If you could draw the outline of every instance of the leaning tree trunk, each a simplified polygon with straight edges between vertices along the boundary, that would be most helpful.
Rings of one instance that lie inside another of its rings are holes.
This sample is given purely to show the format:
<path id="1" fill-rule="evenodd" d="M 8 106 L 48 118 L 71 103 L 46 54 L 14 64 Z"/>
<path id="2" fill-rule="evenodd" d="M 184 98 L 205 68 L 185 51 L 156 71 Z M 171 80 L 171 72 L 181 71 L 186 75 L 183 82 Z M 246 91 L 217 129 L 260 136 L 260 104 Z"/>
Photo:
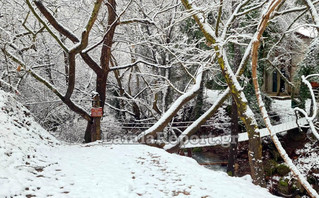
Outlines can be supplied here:
<path id="1" fill-rule="evenodd" d="M 258 82 L 257 68 L 258 60 L 258 51 L 260 43 L 261 37 L 267 26 L 270 16 L 281 2 L 283 0 L 273 0 L 269 5 L 267 12 L 265 12 L 258 26 L 258 30 L 254 36 L 254 41 L 252 49 L 252 72 L 253 82 L 258 103 L 260 109 L 267 129 L 280 155 L 301 184 L 306 190 L 311 197 L 319 197 L 318 193 L 314 190 L 305 177 L 304 177 L 293 163 L 293 162 L 287 154 L 281 143 L 276 135 L 271 128 L 273 128 L 269 118 L 268 112 L 267 111 L 262 100 L 262 99 Z"/>
<path id="2" fill-rule="evenodd" d="M 136 136 L 135 141 L 140 142 L 159 147 L 163 147 L 165 144 L 161 142 L 159 144 L 156 142 L 150 141 L 146 141 L 146 140 L 154 138 L 158 135 L 159 132 L 163 131 L 163 130 L 177 113 L 186 103 L 195 97 L 200 87 L 202 80 L 204 66 L 200 66 L 197 73 L 195 85 L 188 91 L 175 100 L 175 101 L 171 106 L 154 125 L 142 133 L 137 137 Z"/>
<path id="3" fill-rule="evenodd" d="M 263 187 L 267 186 L 266 185 L 264 174 L 264 170 L 262 158 L 262 148 L 259 130 L 253 113 L 248 104 L 245 94 L 243 93 L 243 89 L 240 85 L 229 64 L 226 54 L 225 49 L 221 49 L 216 41 L 215 35 L 211 34 L 211 32 L 214 32 L 209 25 L 206 24 L 206 22 L 201 20 L 200 14 L 193 14 L 194 19 L 203 33 L 207 41 L 213 45 L 216 55 L 218 63 L 222 71 L 223 75 L 225 79 L 238 108 L 239 118 L 244 122 L 248 135 L 249 142 L 248 151 L 249 162 L 251 173 L 254 183 Z M 192 6 L 188 0 L 181 0 L 184 6 L 188 10 L 193 10 Z"/>

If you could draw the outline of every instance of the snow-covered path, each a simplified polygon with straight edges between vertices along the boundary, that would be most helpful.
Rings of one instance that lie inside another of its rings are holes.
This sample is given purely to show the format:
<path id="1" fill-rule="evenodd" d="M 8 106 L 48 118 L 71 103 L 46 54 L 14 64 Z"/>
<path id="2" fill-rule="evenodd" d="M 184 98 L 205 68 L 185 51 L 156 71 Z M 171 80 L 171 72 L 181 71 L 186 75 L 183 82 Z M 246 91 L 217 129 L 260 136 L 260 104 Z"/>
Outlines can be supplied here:
<path id="1" fill-rule="evenodd" d="M 243 178 L 234 178 L 228 177 L 225 173 L 212 171 L 200 166 L 192 159 L 172 154 L 169 154 L 162 150 L 141 145 L 104 145 L 102 143 L 85 146 L 77 145 L 66 145 L 46 151 L 50 159 L 50 166 L 48 166 L 36 174 L 34 180 L 30 182 L 23 194 L 35 195 L 37 197 L 45 197 L 49 196 L 58 197 L 74 197 L 79 198 L 94 197 L 96 198 L 103 197 L 111 198 L 124 197 L 214 197 L 218 198 L 225 197 L 233 198 L 266 197 L 272 197 L 266 190 L 252 184 L 249 177 Z"/>
<path id="2" fill-rule="evenodd" d="M 196 198 L 206 198 L 210 197 L 217 198 L 258 198 L 274 197 L 264 189 L 251 183 L 250 177 L 241 178 L 229 177 L 226 173 L 213 171 L 198 165 L 196 161 L 186 157 L 168 153 L 164 150 L 143 145 L 112 145 L 99 142 L 88 144 L 69 145 L 57 140 L 34 121 L 29 111 L 20 104 L 15 101 L 14 97 L 0 90 L 0 198 L 25 197 L 83 198 L 132 198 L 136 197 L 155 198 L 187 197 Z"/>

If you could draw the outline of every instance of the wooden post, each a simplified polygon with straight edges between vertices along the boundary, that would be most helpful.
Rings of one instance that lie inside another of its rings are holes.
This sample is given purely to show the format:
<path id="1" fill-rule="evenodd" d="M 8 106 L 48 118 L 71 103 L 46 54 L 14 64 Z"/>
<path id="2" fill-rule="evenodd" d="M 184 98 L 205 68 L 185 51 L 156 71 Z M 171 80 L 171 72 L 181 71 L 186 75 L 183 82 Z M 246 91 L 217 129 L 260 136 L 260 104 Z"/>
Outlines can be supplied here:
<path id="1" fill-rule="evenodd" d="M 192 150 L 193 149 L 189 148 L 187 150 L 187 155 L 188 157 L 192 157 Z"/>
<path id="2" fill-rule="evenodd" d="M 101 140 L 101 134 L 100 123 L 101 117 L 95 117 L 94 115 L 93 120 L 93 125 L 91 129 L 91 140 L 92 142 L 97 140 Z M 94 93 L 92 97 L 92 108 L 100 108 L 100 97 L 98 93 Z"/>

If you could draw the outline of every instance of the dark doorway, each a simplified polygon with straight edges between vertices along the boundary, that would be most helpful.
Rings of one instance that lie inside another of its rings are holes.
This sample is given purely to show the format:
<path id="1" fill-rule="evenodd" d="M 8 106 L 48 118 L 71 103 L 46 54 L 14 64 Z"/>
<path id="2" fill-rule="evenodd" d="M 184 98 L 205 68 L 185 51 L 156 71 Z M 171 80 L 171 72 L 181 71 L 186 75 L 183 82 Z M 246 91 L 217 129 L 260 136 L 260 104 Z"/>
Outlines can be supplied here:
<path id="1" fill-rule="evenodd" d="M 272 92 L 277 92 L 277 86 L 278 82 L 277 77 L 278 74 L 277 71 L 274 71 L 272 77 L 273 77 L 272 80 L 273 81 L 272 86 Z"/>
<path id="2" fill-rule="evenodd" d="M 281 93 L 285 91 L 285 80 L 284 82 L 283 78 L 280 77 L 277 71 L 274 71 L 273 73 L 273 77 L 272 82 L 273 80 L 272 88 L 272 92 L 279 92 L 277 93 L 281 92 Z M 282 69 L 281 73 L 286 76 L 285 73 L 284 69 L 283 71 Z M 281 79 L 279 80 L 278 81 L 278 76 Z M 279 85 L 278 87 L 278 83 L 280 83 Z M 279 91 L 278 89 L 279 87 Z"/>

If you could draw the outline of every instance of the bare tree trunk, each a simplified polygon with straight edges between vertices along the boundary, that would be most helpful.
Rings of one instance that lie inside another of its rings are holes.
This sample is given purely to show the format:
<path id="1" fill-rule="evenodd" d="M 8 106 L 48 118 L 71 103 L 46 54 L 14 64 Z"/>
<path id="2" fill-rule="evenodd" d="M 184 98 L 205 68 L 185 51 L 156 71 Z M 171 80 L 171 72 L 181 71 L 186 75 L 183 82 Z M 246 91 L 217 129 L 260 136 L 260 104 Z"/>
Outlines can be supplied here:
<path id="1" fill-rule="evenodd" d="M 56 94 L 70 109 L 79 114 L 88 121 L 87 128 L 85 134 L 85 142 L 95 141 L 96 139 L 100 139 L 100 118 L 94 119 L 90 116 L 82 109 L 73 103 L 70 98 L 71 98 L 75 85 L 75 71 L 76 63 L 75 58 L 77 54 L 80 54 L 83 59 L 87 64 L 97 75 L 96 84 L 96 90 L 99 94 L 101 100 L 100 104 L 102 108 L 104 107 L 106 94 L 106 84 L 109 71 L 109 67 L 114 34 L 116 26 L 116 4 L 115 0 L 108 0 L 108 30 L 104 37 L 100 58 L 100 67 L 86 52 L 82 52 L 88 45 L 89 34 L 97 18 L 101 6 L 103 2 L 102 0 L 96 0 L 90 17 L 82 34 L 81 39 L 78 38 L 57 21 L 47 8 L 44 6 L 42 1 L 33 1 L 39 10 L 48 21 L 58 32 L 77 44 L 69 51 L 66 47 L 51 30 L 36 12 L 29 0 L 27 0 L 28 6 L 37 19 L 48 31 L 51 35 L 59 44 L 66 54 L 65 59 L 67 56 L 68 60 L 64 62 L 69 66 L 65 69 L 68 71 L 67 86 L 67 92 L 63 97 L 52 85 L 41 78 L 31 71 L 30 72 L 35 78 L 44 84 Z"/>
<path id="2" fill-rule="evenodd" d="M 238 111 L 236 103 L 233 97 L 232 99 L 231 118 L 231 140 L 232 140 L 230 145 L 228 158 L 227 173 L 232 176 L 235 176 L 235 166 L 237 159 L 238 136 L 239 130 L 239 126 L 238 121 L 239 123 Z M 240 50 L 240 46 L 233 44 L 234 58 L 233 62 L 234 68 L 234 70 L 238 70 L 239 66 L 239 62 L 240 63 L 242 58 Z M 233 26 L 234 28 L 238 27 L 238 23 L 236 22 L 235 21 Z M 234 11 L 235 7 L 234 6 L 236 2 L 232 1 L 233 9 Z"/>
<path id="3" fill-rule="evenodd" d="M 199 118 L 203 113 L 204 97 L 204 79 L 201 83 L 200 88 L 197 95 L 195 102 L 195 105 L 193 109 L 192 113 L 190 117 L 190 120 L 195 120 Z"/>
<path id="4" fill-rule="evenodd" d="M 232 99 L 231 121 L 231 139 L 232 139 L 229 150 L 228 162 L 227 169 L 227 173 L 232 176 L 235 176 L 235 164 L 237 160 L 237 156 L 238 138 L 239 128 L 238 121 L 239 123 L 237 107 L 236 103 L 234 99 Z"/>
<path id="5" fill-rule="evenodd" d="M 225 79 L 233 97 L 236 102 L 238 109 L 240 119 L 244 122 L 248 135 L 249 140 L 248 153 L 250 167 L 253 180 L 254 183 L 263 187 L 267 186 L 266 185 L 264 174 L 264 169 L 262 159 L 262 147 L 261 143 L 260 134 L 258 130 L 258 126 L 253 113 L 248 104 L 248 102 L 242 88 L 239 83 L 231 68 L 227 59 L 227 55 L 225 49 L 221 49 L 216 41 L 216 37 L 210 32 L 214 32 L 211 27 L 206 24 L 200 18 L 199 14 L 193 14 L 193 18 L 199 26 L 204 35 L 208 42 L 214 45 L 214 49 L 216 54 L 217 60 L 222 72 Z M 192 6 L 188 0 L 181 0 L 185 8 L 189 10 L 193 10 Z"/>
<path id="6" fill-rule="evenodd" d="M 252 72 L 253 82 L 258 103 L 260 109 L 265 123 L 271 137 L 280 155 L 284 160 L 292 172 L 311 197 L 319 197 L 318 193 L 314 190 L 307 180 L 300 172 L 293 163 L 291 159 L 290 159 L 278 138 L 272 131 L 272 125 L 270 121 L 268 113 L 263 103 L 258 82 L 257 68 L 258 64 L 258 51 L 260 43 L 261 37 L 266 28 L 271 15 L 277 7 L 281 2 L 283 0 L 272 0 L 268 8 L 264 14 L 258 26 L 258 29 L 254 36 L 254 41 L 252 49 Z"/>
<path id="7" fill-rule="evenodd" d="M 92 142 L 91 137 L 91 129 L 93 124 L 93 120 L 89 120 L 87 124 L 86 131 L 85 129 L 85 134 L 84 139 L 86 144 L 87 143 Z"/>

